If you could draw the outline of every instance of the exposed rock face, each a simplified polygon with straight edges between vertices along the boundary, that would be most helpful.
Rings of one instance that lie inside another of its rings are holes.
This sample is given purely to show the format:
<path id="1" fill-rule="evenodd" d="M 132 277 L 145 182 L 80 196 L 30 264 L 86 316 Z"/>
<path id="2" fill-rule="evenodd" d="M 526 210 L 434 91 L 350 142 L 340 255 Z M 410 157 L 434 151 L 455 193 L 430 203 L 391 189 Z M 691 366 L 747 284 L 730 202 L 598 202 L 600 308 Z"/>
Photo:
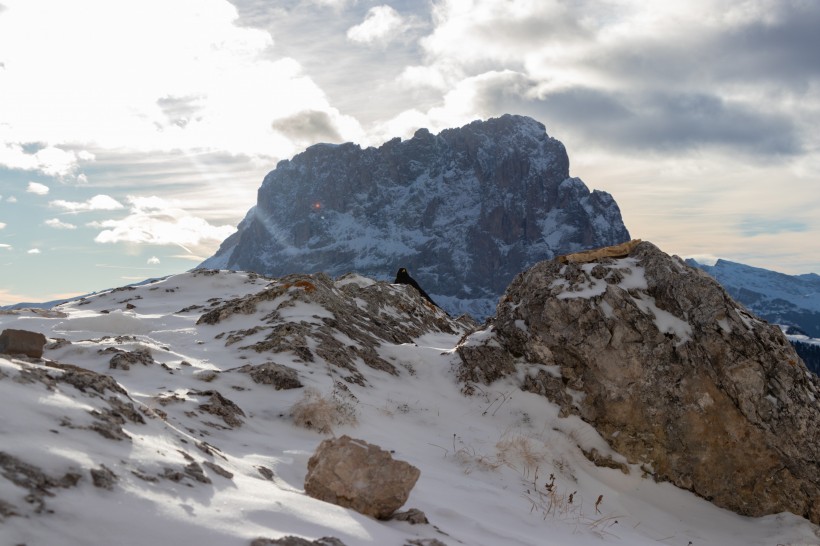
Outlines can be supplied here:
<path id="1" fill-rule="evenodd" d="M 253 540 L 250 546 L 270 546 L 274 545 L 279 546 L 346 546 L 342 541 L 334 537 L 325 537 L 312 541 L 300 537 L 292 536 L 286 536 L 279 539 L 273 539 L 261 538 Z"/>
<path id="2" fill-rule="evenodd" d="M 420 474 L 418 469 L 406 462 L 394 460 L 389 452 L 360 440 L 353 439 L 346 435 L 336 439 L 323 440 L 308 462 L 308 472 L 305 482 L 305 492 L 314 498 L 339 505 L 379 519 L 386 519 L 405 503 Z"/>
<path id="3" fill-rule="evenodd" d="M 790 275 L 720 259 L 712 266 L 701 264 L 693 260 L 686 260 L 689 264 L 702 269 L 718 280 L 725 289 L 738 301 L 759 316 L 773 323 L 796 326 L 806 334 L 814 338 L 820 338 L 820 276 L 816 274 Z"/>
<path id="4" fill-rule="evenodd" d="M 257 203 L 239 225 L 238 232 L 225 240 L 216 255 L 203 263 L 204 267 L 239 269 L 277 276 L 293 273 L 325 272 L 334 276 L 354 271 L 380 280 L 390 277 L 401 267 L 406 267 L 438 304 L 452 313 L 470 312 L 481 317 L 489 315 L 513 276 L 536 261 L 579 250 L 620 243 L 629 239 L 617 205 L 608 192 L 590 191 L 580 179 L 569 177 L 569 161 L 563 144 L 547 135 L 544 125 L 526 117 L 507 115 L 434 134 L 422 128 L 410 140 L 393 139 L 380 147 L 363 149 L 354 144 L 312 146 L 289 161 L 282 161 L 266 177 L 259 190 Z"/>
<path id="5" fill-rule="evenodd" d="M 820 376 L 820 276 L 816 274 L 790 275 L 725 260 L 718 260 L 712 267 L 689 259 L 687 263 L 704 270 L 719 281 L 731 296 L 759 316 L 771 322 L 785 327 L 787 337 L 810 370 Z"/>
<path id="6" fill-rule="evenodd" d="M 59 478 L 52 477 L 39 468 L 0 450 L 0 475 L 23 490 L 27 490 L 26 502 L 33 508 L 35 513 L 40 513 L 47 510 L 45 498 L 55 495 L 50 491 L 57 488 L 69 488 L 75 486 L 79 481 L 81 477 L 77 472 L 70 472 Z M 3 503 L 0 507 L 0 523 L 6 516 L 19 515 L 9 503 Z"/>
<path id="7" fill-rule="evenodd" d="M 201 316 L 197 324 L 222 326 L 226 346 L 236 344 L 239 350 L 268 354 L 289 353 L 299 362 L 309 363 L 321 358 L 338 371 L 346 382 L 364 385 L 367 379 L 359 368 L 362 363 L 371 368 L 398 375 L 399 371 L 394 364 L 379 355 L 377 349 L 383 343 L 411 343 L 415 337 L 432 332 L 458 333 L 474 326 L 474 322 L 465 318 L 454 320 L 441 310 L 428 302 L 413 287 L 378 282 L 356 275 L 347 275 L 335 280 L 323 273 L 311 275 L 290 275 L 271 282 L 266 289 L 257 293 L 224 302 Z M 271 383 L 276 389 L 297 388 L 301 385 L 295 370 L 272 363 L 254 367 L 241 367 L 239 371 L 248 372 L 256 383 Z M 262 314 L 253 328 L 224 331 L 234 316 L 255 314 L 259 308 L 271 309 Z M 294 308 L 308 305 L 317 313 L 308 320 L 294 321 L 289 317 Z M 340 341 L 339 332 L 347 338 L 347 342 Z"/>
<path id="8" fill-rule="evenodd" d="M 43 354 L 43 349 L 47 341 L 45 336 L 41 333 L 15 329 L 5 329 L 0 335 L 0 353 L 13 354 L 22 354 L 32 358 L 41 358 Z"/>
<path id="9" fill-rule="evenodd" d="M 149 350 L 145 349 L 141 349 L 131 352 L 118 349 L 111 347 L 105 350 L 114 354 L 109 362 L 109 369 L 115 369 L 130 370 L 131 365 L 141 364 L 145 366 L 156 364 Z"/>
<path id="10" fill-rule="evenodd" d="M 459 374 L 469 392 L 471 382 L 486 382 L 526 369 L 528 373 L 519 373 L 522 388 L 543 394 L 561 406 L 564 414 L 577 414 L 595 426 L 608 442 L 632 463 L 640 463 L 657 478 L 691 490 L 720 506 L 754 517 L 788 510 L 820 524 L 820 380 L 806 369 L 780 330 L 754 317 L 733 301 L 713 278 L 645 242 L 633 247 L 626 258 L 605 258 L 585 263 L 542 262 L 515 278 L 499 305 L 495 325 L 466 338 L 458 351 L 463 359 Z"/>
<path id="11" fill-rule="evenodd" d="M 299 388 L 303 386 L 298 377 L 298 373 L 293 369 L 281 364 L 271 362 L 255 366 L 243 366 L 240 370 L 248 373 L 256 383 L 272 385 L 275 390 L 285 390 Z"/>

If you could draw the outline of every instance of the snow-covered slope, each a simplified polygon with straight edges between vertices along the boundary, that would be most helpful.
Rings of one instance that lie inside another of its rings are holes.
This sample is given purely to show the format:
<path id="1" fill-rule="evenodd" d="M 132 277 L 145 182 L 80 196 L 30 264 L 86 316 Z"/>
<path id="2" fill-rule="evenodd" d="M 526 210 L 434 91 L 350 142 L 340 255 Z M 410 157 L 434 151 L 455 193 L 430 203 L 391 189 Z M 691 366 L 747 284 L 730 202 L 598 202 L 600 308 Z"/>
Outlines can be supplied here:
<path id="1" fill-rule="evenodd" d="M 528 117 L 508 115 L 433 134 L 422 128 L 409 140 L 394 139 L 377 148 L 362 149 L 354 144 L 312 146 L 289 161 L 283 161 L 265 177 L 256 202 L 232 236 L 225 240 L 216 255 L 202 263 L 203 267 L 243 270 L 276 276 L 292 273 L 325 272 L 334 276 L 353 271 L 377 279 L 393 279 L 398 268 L 405 266 L 435 300 L 454 315 L 467 311 L 480 319 L 493 313 L 499 297 L 516 274 L 537 261 L 584 249 L 611 245 L 630 240 L 617 205 L 609 193 L 589 190 L 581 180 L 569 176 L 569 160 L 563 144 L 547 135 L 544 125 Z"/>
<path id="2" fill-rule="evenodd" d="M 455 376 L 456 346 L 466 326 L 427 306 L 410 287 L 377 283 L 362 277 L 295 276 L 275 281 L 252 274 L 202 271 L 171 277 L 151 284 L 100 294 L 46 311 L 17 311 L 0 313 L 0 327 L 40 331 L 50 339 L 43 361 L 0 354 L 0 544 L 57 545 L 115 544 L 248 545 L 257 537 L 336 537 L 347 545 L 474 545 L 689 544 L 758 545 L 818 543 L 817 527 L 789 513 L 753 519 L 722 510 L 688 492 L 643 478 L 640 468 L 632 467 L 629 475 L 589 463 L 580 450 L 593 448 L 615 457 L 594 429 L 576 417 L 560 418 L 558 407 L 505 381 L 494 383 L 478 395 L 464 397 Z M 303 490 L 307 460 L 326 434 L 296 426 L 291 415 L 295 403 L 322 398 L 338 420 L 330 422 L 333 435 L 347 434 L 379 445 L 419 468 L 422 474 L 406 505 L 426 512 L 430 525 L 377 520 L 308 497 Z M 293 370 L 304 387 L 280 390 L 254 379 L 254 373 L 273 363 Z"/>

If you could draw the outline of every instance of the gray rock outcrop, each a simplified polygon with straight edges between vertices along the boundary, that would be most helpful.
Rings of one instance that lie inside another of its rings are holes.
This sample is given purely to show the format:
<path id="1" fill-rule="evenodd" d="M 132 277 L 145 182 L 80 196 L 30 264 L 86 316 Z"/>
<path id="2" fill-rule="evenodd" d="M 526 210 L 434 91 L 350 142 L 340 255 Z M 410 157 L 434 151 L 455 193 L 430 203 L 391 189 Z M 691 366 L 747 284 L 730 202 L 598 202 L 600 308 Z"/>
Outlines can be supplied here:
<path id="1" fill-rule="evenodd" d="M 405 503 L 420 474 L 418 469 L 407 462 L 394 460 L 389 452 L 361 440 L 353 439 L 346 435 L 336 439 L 323 440 L 308 462 L 308 471 L 305 481 L 305 491 L 311 497 L 352 509 L 378 519 L 387 519 Z"/>
<path id="2" fill-rule="evenodd" d="M 797 327 L 810 337 L 820 338 L 820 275 L 814 274 L 791 275 L 720 259 L 712 266 L 698 263 L 694 260 L 687 260 L 688 264 L 702 269 L 718 280 L 731 296 L 759 316 L 773 323 Z"/>
<path id="3" fill-rule="evenodd" d="M 42 358 L 43 350 L 47 340 L 45 336 L 41 333 L 24 330 L 14 329 L 5 329 L 0 335 L 0 353 L 11 354 L 21 354 L 33 358 Z"/>
<path id="4" fill-rule="evenodd" d="M 458 372 L 467 392 L 475 382 L 489 382 L 508 375 L 519 377 L 521 388 L 544 395 L 561 406 L 563 414 L 576 414 L 594 426 L 614 449 L 661 481 L 667 481 L 741 514 L 753 516 L 789 511 L 820 524 L 820 380 L 809 372 L 779 329 L 754 317 L 737 303 L 709 276 L 645 242 L 628 247 L 623 257 L 578 256 L 540 263 L 517 276 L 499 304 L 493 326 L 465 338 L 459 348 L 462 361 Z"/>
<path id="5" fill-rule="evenodd" d="M 339 145 L 319 144 L 280 164 L 264 178 L 256 203 L 231 237 L 224 241 L 216 255 L 202 263 L 203 267 L 252 271 L 275 277 L 293 273 L 325 272 L 335 277 L 352 271 L 377 279 L 391 278 L 400 267 L 406 267 L 438 304 L 453 314 L 468 312 L 480 317 L 488 316 L 514 275 L 535 262 L 570 252 L 628 241 L 629 236 L 616 203 L 607 192 L 590 191 L 580 179 L 569 176 L 569 159 L 562 143 L 547 135 L 544 125 L 528 117 L 507 115 L 434 134 L 422 128 L 409 140 L 394 139 L 379 147 L 363 149 L 352 143 Z"/>
<path id="6" fill-rule="evenodd" d="M 346 546 L 342 541 L 334 537 L 324 537 L 312 541 L 300 537 L 292 536 L 287 536 L 277 539 L 258 538 L 252 541 L 250 546 L 336 546 Z"/>
<path id="7" fill-rule="evenodd" d="M 200 316 L 197 324 L 219 326 L 226 345 L 236 345 L 238 350 L 270 355 L 274 359 L 282 352 L 299 362 L 308 363 L 323 359 L 345 382 L 365 385 L 367 381 L 361 365 L 395 375 L 401 373 L 395 363 L 379 355 L 378 348 L 384 343 L 411 343 L 418 336 L 432 332 L 457 333 L 465 331 L 476 324 L 467 318 L 453 319 L 421 297 L 417 290 L 409 286 L 378 282 L 356 275 L 347 275 L 335 280 L 322 273 L 310 275 L 291 275 L 272 281 L 263 291 L 226 301 Z M 237 371 L 249 373 L 255 382 L 270 383 L 276 388 L 297 388 L 301 385 L 295 371 L 275 362 L 254 367 L 241 367 Z M 250 329 L 230 329 L 232 316 L 256 314 L 259 307 L 273 308 L 257 317 L 256 325 Z M 290 316 L 298 306 L 322 310 L 304 320 L 295 320 Z M 399 364 L 414 374 L 410 364 Z M 346 343 L 340 340 L 340 333 L 346 337 Z"/>

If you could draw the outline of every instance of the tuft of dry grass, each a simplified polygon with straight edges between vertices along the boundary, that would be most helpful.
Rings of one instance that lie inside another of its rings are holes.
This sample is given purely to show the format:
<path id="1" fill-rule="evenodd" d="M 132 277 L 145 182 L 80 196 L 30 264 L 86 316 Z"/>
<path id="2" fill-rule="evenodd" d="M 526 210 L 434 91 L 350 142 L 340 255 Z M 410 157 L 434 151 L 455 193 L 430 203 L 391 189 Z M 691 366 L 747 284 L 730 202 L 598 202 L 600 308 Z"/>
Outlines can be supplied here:
<path id="1" fill-rule="evenodd" d="M 496 458 L 503 464 L 524 474 L 528 474 L 530 470 L 536 467 L 547 457 L 542 445 L 540 448 L 535 441 L 527 436 L 519 434 L 506 434 L 496 445 L 497 454 Z"/>
<path id="2" fill-rule="evenodd" d="M 349 400 L 345 400 L 334 388 L 330 395 L 324 395 L 314 388 L 309 387 L 304 389 L 303 397 L 291 407 L 290 414 L 295 425 L 326 434 L 333 434 L 333 426 L 350 425 L 355 425 L 357 421 L 355 406 Z"/>

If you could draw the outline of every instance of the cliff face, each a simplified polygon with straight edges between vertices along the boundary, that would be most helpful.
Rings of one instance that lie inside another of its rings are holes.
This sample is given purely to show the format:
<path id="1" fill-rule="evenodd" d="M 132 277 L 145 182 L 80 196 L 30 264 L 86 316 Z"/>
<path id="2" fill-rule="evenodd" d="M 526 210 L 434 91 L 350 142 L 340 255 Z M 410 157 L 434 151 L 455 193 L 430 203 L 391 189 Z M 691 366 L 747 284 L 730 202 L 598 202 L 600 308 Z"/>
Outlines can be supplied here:
<path id="1" fill-rule="evenodd" d="M 466 337 L 459 350 L 463 361 L 459 372 L 468 392 L 474 383 L 486 383 L 505 376 L 517 377 L 522 389 L 542 394 L 562 406 L 563 415 L 576 414 L 594 426 L 614 449 L 658 479 L 671 482 L 741 514 L 754 516 L 789 511 L 820 523 L 820 380 L 808 371 L 778 327 L 759 320 L 733 301 L 713 278 L 645 242 L 631 246 L 619 257 L 580 257 L 540 263 L 515 278 L 499 305 L 493 326 Z"/>
<path id="2" fill-rule="evenodd" d="M 543 125 L 529 118 L 508 115 L 433 134 L 422 128 L 409 140 L 394 139 L 377 148 L 362 149 L 354 144 L 312 146 L 289 161 L 281 161 L 259 188 L 257 201 L 237 230 L 203 266 L 247 270 L 275 276 L 296 272 L 325 272 L 336 276 L 352 271 L 377 278 L 391 278 L 399 267 L 405 267 L 444 308 L 453 313 L 470 312 L 478 316 L 490 315 L 498 299 L 516 273 L 538 261 L 574 251 L 619 243 L 629 239 L 617 205 L 609 193 L 589 190 L 580 179 L 569 177 L 569 161 L 563 144 L 547 135 Z"/>

